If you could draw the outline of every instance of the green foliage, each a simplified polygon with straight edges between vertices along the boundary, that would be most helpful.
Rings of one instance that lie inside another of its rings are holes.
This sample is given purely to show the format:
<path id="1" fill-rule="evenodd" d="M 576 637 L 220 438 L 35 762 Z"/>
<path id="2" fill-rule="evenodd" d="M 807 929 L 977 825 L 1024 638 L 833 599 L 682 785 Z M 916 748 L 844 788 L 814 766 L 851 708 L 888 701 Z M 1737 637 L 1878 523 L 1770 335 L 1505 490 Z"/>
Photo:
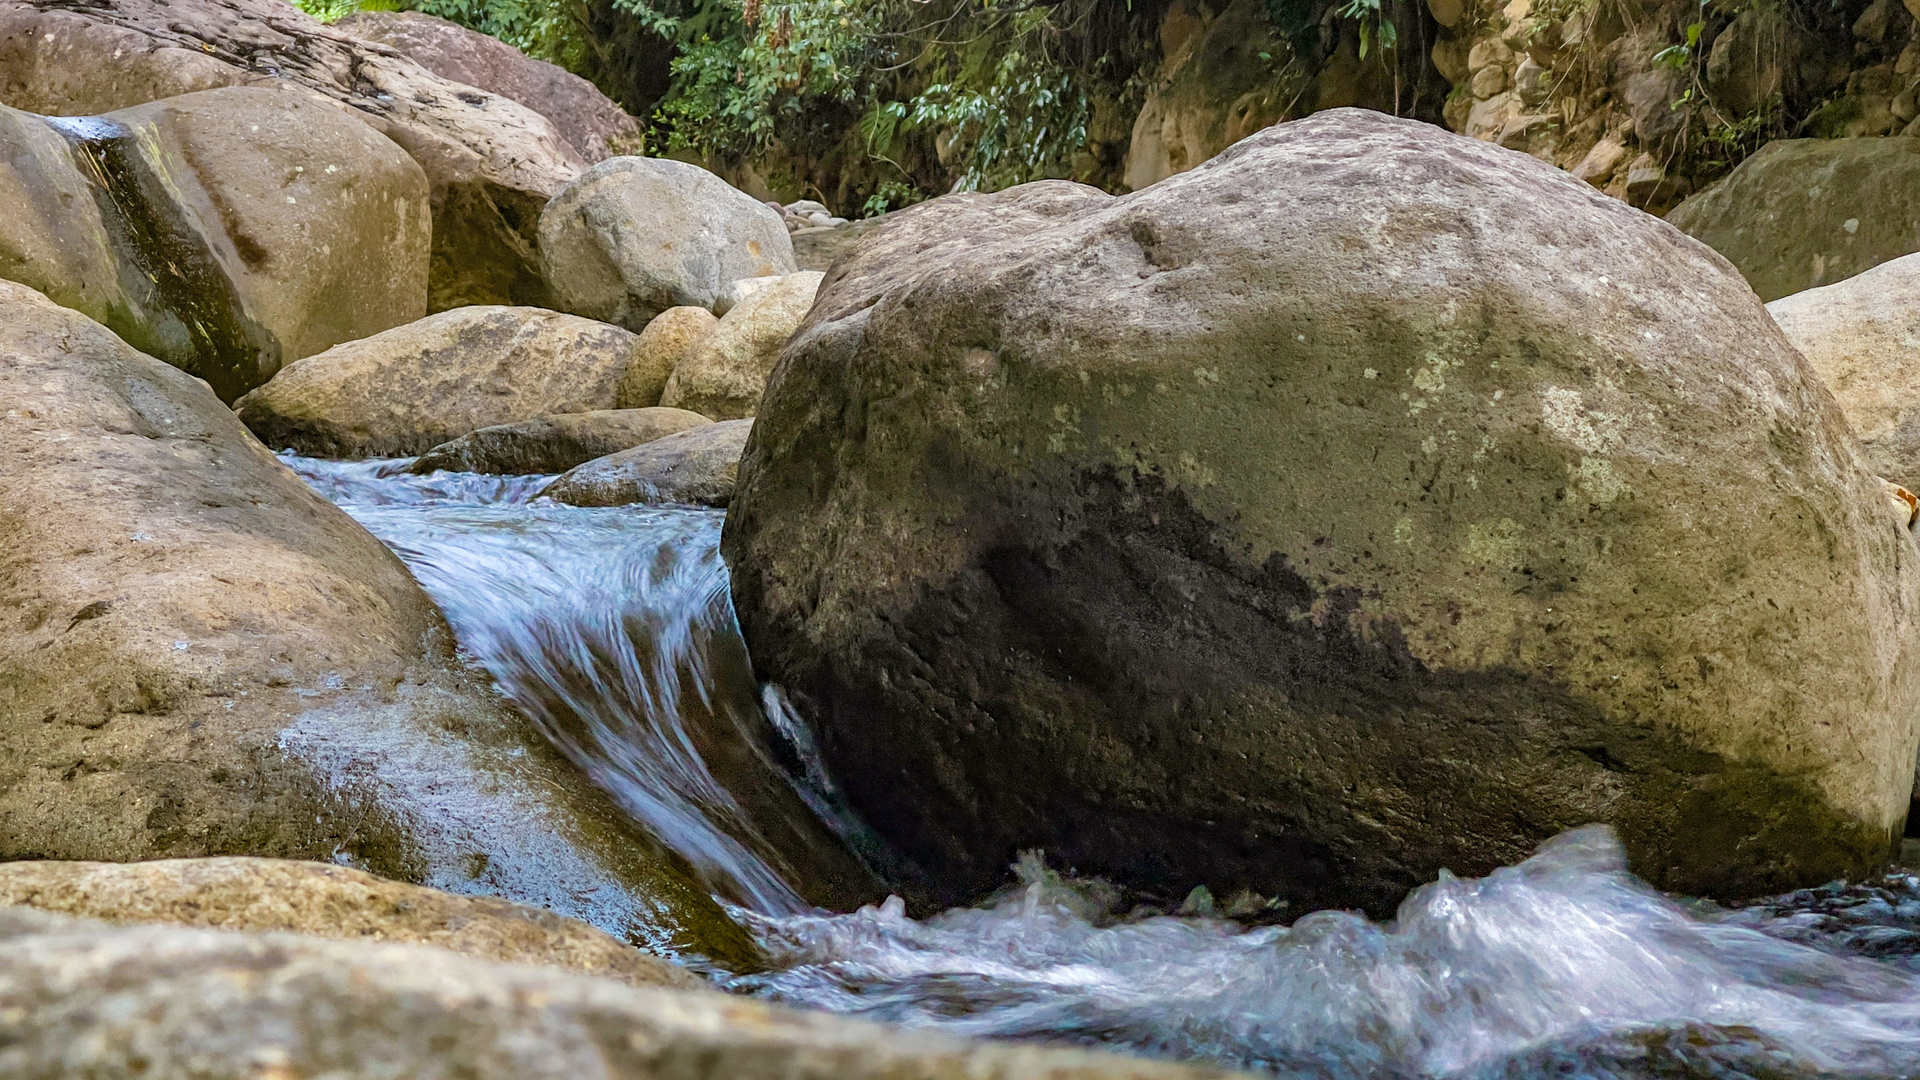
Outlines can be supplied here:
<path id="1" fill-rule="evenodd" d="M 1376 40 L 1382 51 L 1394 49 L 1397 39 L 1397 31 L 1393 22 L 1385 17 L 1382 11 L 1382 0 L 1346 0 L 1338 10 L 1341 17 L 1356 21 L 1359 27 L 1359 58 L 1365 59 Z"/>

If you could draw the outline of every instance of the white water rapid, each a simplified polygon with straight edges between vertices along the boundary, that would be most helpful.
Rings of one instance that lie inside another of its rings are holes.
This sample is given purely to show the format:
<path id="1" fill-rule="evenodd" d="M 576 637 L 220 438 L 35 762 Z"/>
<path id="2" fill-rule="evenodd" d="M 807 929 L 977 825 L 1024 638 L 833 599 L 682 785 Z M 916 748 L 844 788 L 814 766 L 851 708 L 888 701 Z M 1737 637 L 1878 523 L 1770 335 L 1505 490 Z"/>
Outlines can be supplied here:
<path id="1" fill-rule="evenodd" d="M 843 914 L 815 906 L 858 875 L 838 836 L 874 851 L 839 805 L 805 735 L 771 688 L 755 687 L 729 603 L 718 512 L 671 508 L 574 509 L 531 499 L 545 478 L 413 477 L 382 461 L 346 464 L 283 459 L 395 549 L 446 613 L 463 648 L 595 783 L 691 864 L 768 951 L 769 969 L 725 977 L 727 987 L 804 1006 L 972 1034 L 1085 1042 L 1293 1077 L 1779 1077 L 1920 1075 L 1920 882 L 1901 874 L 1874 885 L 1807 890 L 1735 911 L 1661 896 L 1627 873 L 1619 847 L 1603 828 L 1579 829 L 1552 840 L 1533 859 L 1473 881 L 1444 876 L 1412 894 L 1389 924 L 1331 911 L 1253 930 L 1226 919 L 1115 911 L 1112 890 L 1066 880 L 1026 860 L 1017 885 L 979 907 L 913 920 L 896 899 Z"/>

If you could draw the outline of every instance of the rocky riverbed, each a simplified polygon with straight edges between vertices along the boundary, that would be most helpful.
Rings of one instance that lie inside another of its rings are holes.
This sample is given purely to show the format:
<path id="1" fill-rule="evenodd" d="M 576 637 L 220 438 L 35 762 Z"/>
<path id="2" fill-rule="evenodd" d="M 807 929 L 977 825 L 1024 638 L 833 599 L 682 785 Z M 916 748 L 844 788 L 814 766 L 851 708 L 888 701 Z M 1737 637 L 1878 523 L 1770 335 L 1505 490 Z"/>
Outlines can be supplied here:
<path id="1" fill-rule="evenodd" d="M 1920 748 L 1920 462 L 1908 402 L 1920 371 L 1920 278 L 1904 224 L 1806 210 L 1808 174 L 1844 195 L 1903 174 L 1905 140 L 1765 151 L 1663 220 L 1498 140 L 1352 108 L 1252 131 L 1209 161 L 1120 196 L 1058 179 L 937 199 L 859 223 L 813 201 L 766 204 L 695 163 L 632 154 L 638 126 L 584 82 L 411 12 L 324 25 L 274 0 L 0 0 L 0 937 L 0 1075 L 28 1077 L 1173 1077 L 1889 1076 L 1920 1071 L 1920 883 L 1899 867 Z"/>

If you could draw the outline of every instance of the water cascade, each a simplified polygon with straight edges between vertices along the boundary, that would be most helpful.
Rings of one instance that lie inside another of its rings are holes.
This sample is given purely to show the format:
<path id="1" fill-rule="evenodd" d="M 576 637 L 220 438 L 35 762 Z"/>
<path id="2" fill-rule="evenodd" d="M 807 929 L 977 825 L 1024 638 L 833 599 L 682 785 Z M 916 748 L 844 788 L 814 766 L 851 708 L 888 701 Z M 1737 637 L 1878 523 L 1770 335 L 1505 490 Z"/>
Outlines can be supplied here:
<path id="1" fill-rule="evenodd" d="M 845 810 L 776 688 L 756 686 L 730 607 L 717 512 L 675 508 L 576 509 L 533 499 L 545 479 L 405 474 L 392 462 L 335 463 L 288 457 L 287 462 L 396 551 L 446 613 L 463 648 L 584 772 L 682 857 L 764 945 L 770 969 L 724 976 L 727 987 L 809 1007 L 978 1035 L 1080 1041 L 1294 1077 L 1775 1077 L 1920 1075 L 1920 879 L 1897 874 L 1876 885 L 1807 890 L 1734 911 L 1659 895 L 1627 873 L 1619 846 L 1604 828 L 1577 829 L 1550 842 L 1533 858 L 1475 881 L 1444 876 L 1407 897 L 1396 920 L 1377 924 L 1351 913 L 1315 912 L 1286 925 L 1250 926 L 1204 912 L 1119 911 L 1114 891 L 1049 872 L 1038 857 L 1022 860 L 1018 883 L 980 906 L 913 920 L 874 883 L 882 854 Z"/>

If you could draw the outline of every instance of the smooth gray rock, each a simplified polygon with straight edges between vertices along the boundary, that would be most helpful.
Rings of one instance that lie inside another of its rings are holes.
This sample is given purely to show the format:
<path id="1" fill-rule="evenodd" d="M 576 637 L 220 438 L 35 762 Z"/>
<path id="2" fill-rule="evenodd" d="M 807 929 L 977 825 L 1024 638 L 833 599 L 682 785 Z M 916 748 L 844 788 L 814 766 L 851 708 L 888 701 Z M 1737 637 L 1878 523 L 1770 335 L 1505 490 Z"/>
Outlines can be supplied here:
<path id="1" fill-rule="evenodd" d="M 753 420 L 730 420 L 692 429 L 581 465 L 558 478 L 540 493 L 557 501 L 580 506 L 613 506 L 640 503 L 694 504 L 725 508 L 732 499 L 740 457 L 753 424 Z"/>
<path id="2" fill-rule="evenodd" d="M 482 428 L 430 450 L 415 461 L 408 471 L 423 475 L 437 470 L 524 475 L 563 473 L 577 465 L 680 432 L 713 423 L 709 418 L 682 409 L 658 408 L 603 410 L 546 416 L 511 424 Z"/>
<path id="3" fill-rule="evenodd" d="M 674 306 L 712 307 L 736 280 L 795 272 L 793 248 L 779 214 L 699 166 L 665 159 L 616 156 L 591 167 L 552 199 L 539 218 L 539 247 L 545 275 L 560 309 L 640 331 L 654 316 Z"/>
<path id="4" fill-rule="evenodd" d="M 1556 831 L 1596 820 L 1618 828 L 1636 871 L 1664 889 L 1748 896 L 1878 872 L 1900 836 L 1920 733 L 1914 655 L 1920 555 L 1829 395 L 1734 270 L 1704 245 L 1529 156 L 1372 111 L 1338 108 L 1256 133 L 1199 167 L 1122 198 L 1061 181 L 939 199 L 896 213 L 834 267 L 768 384 L 726 522 L 723 550 L 756 673 L 790 691 L 854 807 L 957 898 L 985 891 L 1023 848 L 1178 899 L 1195 885 L 1389 913 L 1407 889 L 1446 869 L 1473 876 L 1519 860 Z"/>

